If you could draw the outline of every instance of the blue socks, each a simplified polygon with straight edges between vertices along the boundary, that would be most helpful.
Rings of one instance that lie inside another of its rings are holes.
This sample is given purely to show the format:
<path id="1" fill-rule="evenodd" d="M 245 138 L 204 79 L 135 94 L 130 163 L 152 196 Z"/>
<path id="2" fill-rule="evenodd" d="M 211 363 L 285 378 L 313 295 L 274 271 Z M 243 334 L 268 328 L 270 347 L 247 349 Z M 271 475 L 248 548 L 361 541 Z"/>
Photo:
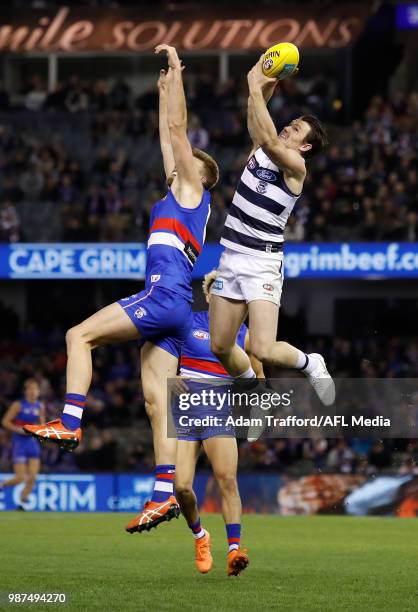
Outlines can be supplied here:
<path id="1" fill-rule="evenodd" d="M 65 427 L 70 430 L 75 430 L 81 426 L 81 420 L 86 401 L 86 396 L 78 394 L 72 393 L 67 393 L 65 397 L 65 404 L 63 412 L 61 419 L 64 426 Z"/>
<path id="2" fill-rule="evenodd" d="M 170 465 L 160 465 L 156 466 L 154 488 L 151 500 L 153 502 L 161 503 L 168 500 L 174 493 L 175 465 L 168 464 Z"/>

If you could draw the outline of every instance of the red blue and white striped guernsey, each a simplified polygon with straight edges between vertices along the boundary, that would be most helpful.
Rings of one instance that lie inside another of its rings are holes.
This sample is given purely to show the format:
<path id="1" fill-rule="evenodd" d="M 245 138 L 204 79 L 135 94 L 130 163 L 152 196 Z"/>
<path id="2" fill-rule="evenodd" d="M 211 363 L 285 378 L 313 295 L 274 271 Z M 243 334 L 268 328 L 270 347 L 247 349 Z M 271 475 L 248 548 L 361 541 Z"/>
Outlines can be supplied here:
<path id="1" fill-rule="evenodd" d="M 180 363 L 180 375 L 190 378 L 209 378 L 213 377 L 228 378 L 232 378 L 230 376 L 211 351 L 210 346 L 209 319 L 209 313 L 205 311 L 193 313 L 193 325 L 188 337 L 183 347 Z M 247 329 L 246 325 L 242 323 L 237 338 L 238 345 L 244 348 L 245 340 Z"/>
<path id="2" fill-rule="evenodd" d="M 199 206 L 193 209 L 185 208 L 178 203 L 170 189 L 166 196 L 154 205 L 151 215 L 148 244 L 145 289 L 151 288 L 154 284 L 180 294 L 192 302 L 192 271 L 195 263 L 202 249 L 205 239 L 207 222 L 210 214 L 210 194 L 206 189 L 203 193 Z"/>

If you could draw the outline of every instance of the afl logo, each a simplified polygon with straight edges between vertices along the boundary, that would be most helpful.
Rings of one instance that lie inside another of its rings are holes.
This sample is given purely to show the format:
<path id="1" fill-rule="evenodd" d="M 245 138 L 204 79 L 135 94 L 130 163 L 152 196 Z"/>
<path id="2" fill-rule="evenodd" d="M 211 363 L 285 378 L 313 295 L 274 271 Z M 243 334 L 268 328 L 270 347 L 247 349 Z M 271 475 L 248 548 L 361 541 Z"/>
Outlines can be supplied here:
<path id="1" fill-rule="evenodd" d="M 263 287 L 266 291 L 270 292 L 273 292 L 273 286 L 270 284 L 265 283 L 264 285 L 263 283 Z"/>
<path id="2" fill-rule="evenodd" d="M 264 70 L 267 71 L 273 66 L 273 61 L 271 58 L 264 61 L 263 66 Z"/>
<path id="3" fill-rule="evenodd" d="M 196 339 L 203 340 L 209 340 L 210 338 L 210 337 L 209 333 L 201 330 L 195 330 L 194 332 L 193 330 L 193 335 Z"/>
<path id="4" fill-rule="evenodd" d="M 256 170 L 256 173 L 257 177 L 265 181 L 269 181 L 273 182 L 276 181 L 276 177 L 274 173 L 266 169 L 260 169 Z"/>
<path id="5" fill-rule="evenodd" d="M 143 307 L 141 307 L 137 309 L 134 314 L 135 317 L 140 319 L 141 318 L 148 314 L 147 313 L 146 309 Z"/>

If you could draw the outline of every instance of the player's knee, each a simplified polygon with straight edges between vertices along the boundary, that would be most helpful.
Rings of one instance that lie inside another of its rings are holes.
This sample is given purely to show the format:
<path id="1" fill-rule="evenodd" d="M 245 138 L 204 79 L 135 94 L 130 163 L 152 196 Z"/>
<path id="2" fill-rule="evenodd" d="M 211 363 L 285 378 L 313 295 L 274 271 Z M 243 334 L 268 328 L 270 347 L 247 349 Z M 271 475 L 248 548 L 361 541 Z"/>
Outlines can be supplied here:
<path id="1" fill-rule="evenodd" d="M 67 330 L 65 339 L 66 339 L 67 348 L 75 344 L 88 342 L 88 338 L 86 333 L 82 325 L 77 325 Z"/>
<path id="2" fill-rule="evenodd" d="M 251 344 L 251 353 L 256 359 L 262 363 L 269 361 L 271 350 L 271 345 L 268 343 L 254 342 L 256 343 Z"/>
<path id="3" fill-rule="evenodd" d="M 214 337 L 216 338 L 211 338 L 211 350 L 216 356 L 220 356 L 230 351 L 233 345 L 234 344 L 230 345 L 225 339 Z"/>
<path id="4" fill-rule="evenodd" d="M 238 490 L 237 482 L 235 473 L 222 473 L 216 475 L 217 480 L 220 488 L 223 493 L 230 494 L 236 493 Z"/>
<path id="5" fill-rule="evenodd" d="M 175 486 L 176 496 L 181 500 L 189 498 L 193 493 L 192 483 L 176 477 L 175 482 Z"/>

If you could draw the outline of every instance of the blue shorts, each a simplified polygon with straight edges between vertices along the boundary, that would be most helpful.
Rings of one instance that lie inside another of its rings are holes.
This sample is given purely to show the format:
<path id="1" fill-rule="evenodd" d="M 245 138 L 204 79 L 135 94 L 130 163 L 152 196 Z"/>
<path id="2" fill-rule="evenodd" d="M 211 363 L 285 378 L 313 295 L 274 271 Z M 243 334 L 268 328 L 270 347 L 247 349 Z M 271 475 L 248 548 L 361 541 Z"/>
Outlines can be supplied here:
<path id="1" fill-rule="evenodd" d="M 180 401 L 178 397 L 174 397 L 172 403 L 172 414 L 173 422 L 178 440 L 196 441 L 200 441 L 215 437 L 235 437 L 235 431 L 234 425 L 230 422 L 233 415 L 232 407 L 225 402 L 221 410 L 217 410 L 215 406 L 205 405 L 191 406 L 187 409 L 182 409 L 180 405 Z M 200 383 L 186 379 L 189 394 L 200 393 L 205 389 L 209 392 L 212 387 L 211 384 Z M 214 390 L 219 393 L 225 393 L 232 387 L 229 385 L 224 386 L 214 387 Z"/>
<path id="2" fill-rule="evenodd" d="M 37 440 L 30 436 L 16 434 L 13 438 L 12 447 L 12 463 L 15 464 L 27 463 L 28 459 L 40 459 L 41 455 L 41 448 L 39 443 Z"/>
<path id="3" fill-rule="evenodd" d="M 177 358 L 180 358 L 183 345 L 191 330 L 193 323 L 193 316 L 191 303 L 184 297 L 167 289 L 153 285 L 151 288 L 123 299 L 117 302 L 124 310 L 136 327 L 141 335 L 140 346 L 149 341 L 163 349 Z"/>

